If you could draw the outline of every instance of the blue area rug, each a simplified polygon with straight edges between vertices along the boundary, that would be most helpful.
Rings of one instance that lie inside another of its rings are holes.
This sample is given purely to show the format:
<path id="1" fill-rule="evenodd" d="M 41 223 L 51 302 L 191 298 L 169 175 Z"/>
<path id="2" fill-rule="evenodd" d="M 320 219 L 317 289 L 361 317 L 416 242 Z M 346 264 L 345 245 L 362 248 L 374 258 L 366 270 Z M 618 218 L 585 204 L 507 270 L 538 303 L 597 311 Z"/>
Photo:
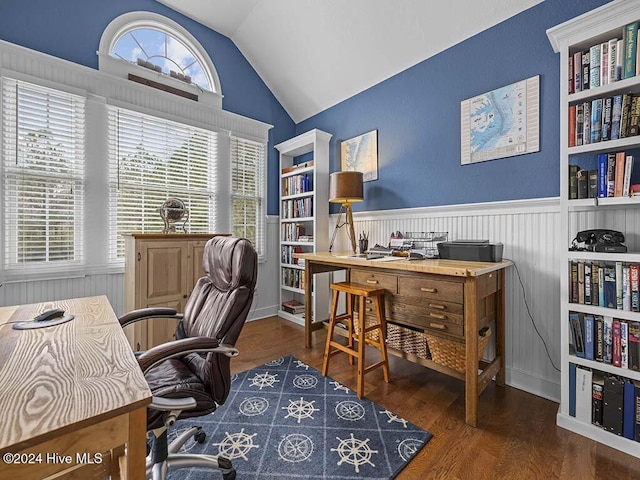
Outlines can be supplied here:
<path id="1" fill-rule="evenodd" d="M 207 434 L 207 440 L 201 445 L 191 440 L 184 446 L 183 451 L 221 455 L 231 459 L 239 479 L 345 479 L 390 479 L 395 477 L 410 460 L 432 438 L 431 434 L 366 399 L 358 399 L 354 392 L 291 356 L 286 356 L 233 377 L 230 396 L 225 404 L 209 416 L 179 421 L 171 430 L 170 440 L 193 424 L 201 425 Z M 197 468 L 172 471 L 169 479 L 200 480 L 222 477 L 221 474 Z"/>

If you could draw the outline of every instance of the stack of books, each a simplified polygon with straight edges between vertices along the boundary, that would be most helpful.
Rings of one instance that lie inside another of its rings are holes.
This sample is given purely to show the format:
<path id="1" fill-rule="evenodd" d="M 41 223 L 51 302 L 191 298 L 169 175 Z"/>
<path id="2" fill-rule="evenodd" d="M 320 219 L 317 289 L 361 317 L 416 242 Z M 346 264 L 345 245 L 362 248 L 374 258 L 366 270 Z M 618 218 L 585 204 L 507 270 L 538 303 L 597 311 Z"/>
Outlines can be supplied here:
<path id="1" fill-rule="evenodd" d="M 288 301 L 282 302 L 282 310 L 289 313 L 293 314 L 297 314 L 304 313 L 305 309 L 305 305 L 301 303 L 296 300 L 290 300 Z"/>

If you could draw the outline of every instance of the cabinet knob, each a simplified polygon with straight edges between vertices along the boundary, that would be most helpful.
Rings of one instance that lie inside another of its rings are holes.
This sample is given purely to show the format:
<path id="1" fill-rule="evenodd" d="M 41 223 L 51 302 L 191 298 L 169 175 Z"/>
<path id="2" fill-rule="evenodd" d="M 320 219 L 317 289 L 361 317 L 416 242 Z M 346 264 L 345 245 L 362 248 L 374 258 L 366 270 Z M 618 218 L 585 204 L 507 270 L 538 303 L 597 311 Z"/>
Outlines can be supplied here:
<path id="1" fill-rule="evenodd" d="M 446 316 L 442 314 L 438 314 L 430 312 L 429 315 L 430 317 L 439 319 L 443 320 L 446 319 Z"/>
<path id="2" fill-rule="evenodd" d="M 419 289 L 423 292 L 432 293 L 437 293 L 437 289 L 436 288 L 422 287 Z"/>
<path id="3" fill-rule="evenodd" d="M 141 261 L 141 252 L 138 252 L 137 255 L 137 260 L 140 261 Z"/>
<path id="4" fill-rule="evenodd" d="M 188 298 L 188 295 L 186 294 L 184 294 L 183 297 L 183 298 L 187 299 L 185 298 Z"/>
<path id="5" fill-rule="evenodd" d="M 380 283 L 376 280 L 368 279 L 367 278 L 366 283 L 371 284 L 376 284 Z"/>

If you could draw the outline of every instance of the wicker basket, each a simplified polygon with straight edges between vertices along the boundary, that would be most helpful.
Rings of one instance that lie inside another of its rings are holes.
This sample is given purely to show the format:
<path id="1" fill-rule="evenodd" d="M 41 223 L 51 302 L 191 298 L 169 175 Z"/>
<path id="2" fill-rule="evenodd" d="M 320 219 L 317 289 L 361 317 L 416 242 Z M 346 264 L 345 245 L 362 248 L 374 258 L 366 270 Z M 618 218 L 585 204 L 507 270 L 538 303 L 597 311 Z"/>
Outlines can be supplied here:
<path id="1" fill-rule="evenodd" d="M 426 336 L 433 361 L 444 366 L 451 368 L 461 373 L 465 373 L 466 366 L 465 344 L 452 341 L 444 338 L 426 334 Z M 480 331 L 478 339 L 478 360 L 480 360 L 491 336 L 492 332 L 490 327 L 486 327 Z"/>
<path id="2" fill-rule="evenodd" d="M 421 332 L 402 327 L 396 324 L 388 323 L 387 326 L 387 344 L 388 346 L 404 352 L 414 354 L 419 357 L 425 359 L 431 359 L 431 356 L 427 342 L 426 336 Z"/>

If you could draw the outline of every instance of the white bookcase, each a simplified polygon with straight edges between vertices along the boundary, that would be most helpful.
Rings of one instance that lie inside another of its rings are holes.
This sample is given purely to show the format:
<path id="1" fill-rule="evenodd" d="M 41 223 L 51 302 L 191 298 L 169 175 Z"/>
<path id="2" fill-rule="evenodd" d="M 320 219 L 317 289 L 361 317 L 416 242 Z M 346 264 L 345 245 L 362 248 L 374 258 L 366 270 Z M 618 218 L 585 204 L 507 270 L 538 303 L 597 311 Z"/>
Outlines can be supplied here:
<path id="1" fill-rule="evenodd" d="M 315 129 L 274 146 L 279 151 L 280 163 L 280 279 L 280 308 L 278 315 L 304 326 L 304 313 L 293 314 L 282 310 L 282 302 L 295 300 L 304 305 L 304 264 L 293 259 L 293 253 L 297 251 L 306 253 L 328 251 L 329 235 L 329 142 L 332 134 Z M 321 321 L 328 318 L 329 304 L 329 274 L 314 275 L 313 284 L 312 321 Z"/>
<path id="2" fill-rule="evenodd" d="M 569 200 L 569 165 L 587 162 L 589 168 L 597 169 L 597 158 L 599 154 L 623 151 L 627 152 L 640 147 L 640 136 L 636 136 L 569 147 L 569 107 L 580 103 L 627 93 L 640 94 L 640 75 L 574 93 L 569 93 L 569 59 L 573 54 L 616 37 L 621 39 L 624 26 L 640 20 L 640 1 L 614 1 L 548 30 L 547 34 L 555 51 L 560 53 L 560 128 L 561 230 L 559 249 L 563 252 L 561 266 L 561 308 L 559 314 L 561 337 L 561 402 L 557 416 L 557 425 L 640 458 L 640 443 L 615 434 L 589 422 L 579 420 L 570 414 L 570 363 L 585 367 L 595 371 L 640 381 L 640 372 L 606 363 L 578 357 L 570 350 L 571 336 L 568 312 L 578 312 L 630 321 L 640 322 L 640 313 L 571 302 L 570 262 L 597 262 L 610 264 L 615 262 L 640 263 L 640 197 L 593 198 L 576 200 Z M 569 246 L 578 231 L 596 228 L 618 230 L 625 234 L 628 253 L 600 253 L 580 251 L 569 251 Z M 640 158 L 636 156 L 636 171 L 640 162 Z"/>

